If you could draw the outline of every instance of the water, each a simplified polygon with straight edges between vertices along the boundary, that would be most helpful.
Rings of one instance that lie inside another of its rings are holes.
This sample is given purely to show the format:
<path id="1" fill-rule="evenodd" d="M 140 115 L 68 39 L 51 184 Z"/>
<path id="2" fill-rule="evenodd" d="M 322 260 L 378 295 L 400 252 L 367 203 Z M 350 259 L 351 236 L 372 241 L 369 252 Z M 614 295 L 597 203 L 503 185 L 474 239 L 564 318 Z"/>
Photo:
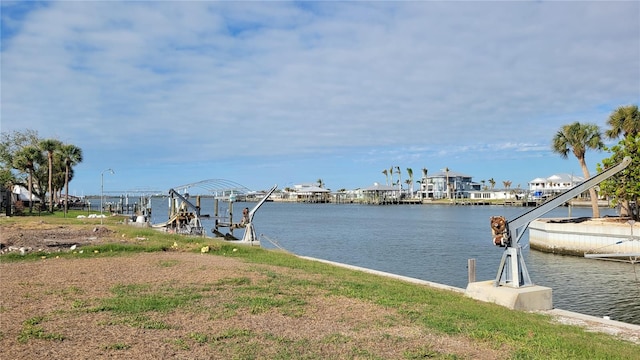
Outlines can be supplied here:
<path id="1" fill-rule="evenodd" d="M 257 235 L 264 234 L 288 251 L 296 254 L 358 266 L 463 288 L 468 284 L 467 259 L 476 258 L 477 281 L 495 279 L 503 250 L 492 244 L 489 217 L 503 214 L 508 220 L 530 208 L 495 206 L 462 206 L 428 205 L 378 206 L 362 205 L 310 204 L 267 202 L 256 213 L 254 223 Z M 542 253 L 526 248 L 523 252 L 531 278 L 535 284 L 552 288 L 554 307 L 600 317 L 608 316 L 612 319 L 640 325 L 640 265 L 629 264 Z M 167 200 L 153 199 L 153 223 L 167 220 Z M 234 221 L 239 221 L 242 207 L 250 208 L 255 204 L 234 203 Z M 561 206 L 544 217 L 568 217 L 568 208 Z M 203 214 L 213 215 L 212 199 L 202 199 Z M 591 208 L 572 208 L 572 216 L 591 216 Z M 616 215 L 613 209 L 601 209 L 601 215 Z M 209 235 L 214 220 L 204 220 Z M 261 238 L 264 249 L 277 247 Z M 526 233 L 520 242 L 528 244 Z M 220 216 L 226 210 L 221 202 Z M 236 230 L 239 238 L 243 231 Z"/>

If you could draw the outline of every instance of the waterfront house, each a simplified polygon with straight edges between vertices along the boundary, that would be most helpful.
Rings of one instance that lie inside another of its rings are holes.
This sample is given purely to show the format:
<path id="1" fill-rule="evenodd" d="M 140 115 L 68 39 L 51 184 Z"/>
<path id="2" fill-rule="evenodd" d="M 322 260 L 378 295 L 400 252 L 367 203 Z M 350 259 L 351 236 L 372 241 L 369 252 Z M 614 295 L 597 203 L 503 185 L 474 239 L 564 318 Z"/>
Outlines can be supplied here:
<path id="1" fill-rule="evenodd" d="M 371 186 L 361 189 L 362 195 L 362 202 L 369 204 L 386 204 L 395 203 L 399 202 L 400 196 L 400 189 L 396 186 L 382 185 L 376 182 Z"/>
<path id="2" fill-rule="evenodd" d="M 495 189 L 473 190 L 469 192 L 469 198 L 475 200 L 504 200 L 508 201 L 515 200 L 522 200 L 525 196 L 524 191 L 519 189 L 513 189 L 510 188 L 506 189 Z"/>
<path id="3" fill-rule="evenodd" d="M 545 178 L 535 178 L 529 182 L 529 191 L 533 199 L 543 199 L 557 195 L 581 183 L 586 179 L 582 177 L 564 173 L 566 174 L 555 174 Z"/>
<path id="4" fill-rule="evenodd" d="M 311 184 L 300 184 L 294 186 L 295 197 L 297 202 L 301 202 L 324 203 L 330 201 L 330 190 Z"/>
<path id="5" fill-rule="evenodd" d="M 465 198 L 469 198 L 472 191 L 477 191 L 481 189 L 481 185 L 473 182 L 471 176 L 450 170 L 446 171 L 443 171 L 433 174 L 421 179 L 421 185 L 418 193 L 421 199 Z"/>

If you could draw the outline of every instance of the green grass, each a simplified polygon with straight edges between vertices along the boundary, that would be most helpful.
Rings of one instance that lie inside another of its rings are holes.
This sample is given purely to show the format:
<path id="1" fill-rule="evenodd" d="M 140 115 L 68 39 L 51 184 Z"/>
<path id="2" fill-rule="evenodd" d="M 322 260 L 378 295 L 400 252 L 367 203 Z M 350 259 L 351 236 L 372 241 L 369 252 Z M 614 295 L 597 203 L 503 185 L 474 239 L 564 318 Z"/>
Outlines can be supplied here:
<path id="1" fill-rule="evenodd" d="M 23 322 L 23 326 L 18 337 L 18 341 L 21 343 L 27 343 L 31 339 L 37 339 L 57 341 L 62 341 L 65 339 L 64 335 L 58 333 L 45 331 L 45 329 L 40 325 L 46 320 L 44 316 L 38 316 L 27 319 Z"/>
<path id="2" fill-rule="evenodd" d="M 123 343 L 116 343 L 112 344 L 106 345 L 103 347 L 105 350 L 128 350 L 131 346 L 127 344 Z"/>
<path id="3" fill-rule="evenodd" d="M 104 225 L 117 234 L 124 234 L 128 238 L 142 237 L 146 239 L 132 244 L 108 244 L 83 247 L 83 254 L 61 253 L 55 255 L 72 258 L 86 258 L 127 255 L 135 253 L 159 251 L 183 251 L 200 253 L 200 247 L 209 244 L 211 251 L 201 256 L 233 257 L 252 264 L 250 270 L 259 275 L 258 279 L 243 275 L 220 279 L 210 284 L 122 284 L 112 287 L 110 296 L 98 299 L 79 299 L 83 294 L 82 290 L 71 286 L 47 294 L 70 300 L 69 311 L 109 312 L 114 315 L 107 324 L 121 324 L 144 329 L 175 329 L 172 325 L 162 320 L 164 315 L 175 311 L 210 312 L 212 320 L 232 317 L 241 312 L 254 315 L 278 312 L 284 316 L 297 317 L 305 314 L 309 299 L 319 296 L 342 296 L 372 303 L 396 312 L 378 325 L 383 328 L 402 323 L 417 324 L 424 332 L 466 337 L 495 349 L 511 348 L 511 359 L 625 359 L 638 358 L 640 347 L 605 334 L 589 332 L 579 327 L 552 323 L 550 316 L 509 310 L 497 305 L 479 302 L 454 293 L 302 259 L 287 253 L 240 246 L 211 239 L 166 234 L 148 229 L 140 229 L 118 224 L 117 219 L 109 218 Z M 256 333 L 247 329 L 233 328 L 217 333 L 189 332 L 171 341 L 177 349 L 206 345 L 237 358 L 255 358 L 268 348 L 265 343 L 276 346 L 275 358 L 296 358 L 296 349 L 302 351 L 313 343 L 307 339 L 297 340 Z M 61 341 L 64 335 L 45 331 L 42 323 L 47 320 L 43 317 L 34 317 L 24 322 L 18 340 L 23 343 L 33 339 Z M 455 355 L 439 353 L 427 345 L 420 348 L 406 349 L 403 356 L 407 359 L 427 358 L 456 359 Z M 321 339 L 328 346 L 351 346 L 352 337 L 337 333 Z M 202 301 L 215 302 L 217 293 L 232 292 L 234 299 L 210 309 L 203 306 Z M 36 261 L 46 254 L 3 255 L 1 261 Z M 364 349 L 353 344 L 349 358 L 375 358 Z M 63 224 L 87 224 L 77 219 L 57 218 L 55 213 L 45 221 Z M 104 346 L 109 350 L 126 350 L 129 344 L 117 343 Z M 158 262 L 158 267 L 171 267 L 179 265 L 175 260 Z M 402 339 L 387 334 L 385 338 L 402 344 Z M 0 219 L 0 224 L 19 219 Z"/>
<path id="4" fill-rule="evenodd" d="M 177 287 L 167 286 L 160 288 L 152 288 L 147 284 L 131 284 L 127 285 L 118 285 L 110 290 L 115 296 L 102 299 L 100 304 L 95 311 L 108 311 L 132 314 L 143 313 L 152 311 L 157 312 L 167 312 L 186 305 L 202 297 L 198 290 L 190 287 Z"/>

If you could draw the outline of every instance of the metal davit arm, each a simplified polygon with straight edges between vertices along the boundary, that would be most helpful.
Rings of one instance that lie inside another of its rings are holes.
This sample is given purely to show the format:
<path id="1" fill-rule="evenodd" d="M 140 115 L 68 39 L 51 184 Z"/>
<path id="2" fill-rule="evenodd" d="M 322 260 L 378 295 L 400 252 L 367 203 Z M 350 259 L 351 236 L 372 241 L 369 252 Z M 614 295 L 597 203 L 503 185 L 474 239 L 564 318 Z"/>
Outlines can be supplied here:
<path id="1" fill-rule="evenodd" d="M 249 211 L 248 218 L 249 222 L 252 222 L 255 213 L 263 204 L 269 197 L 277 188 L 277 184 L 272 187 L 260 201 L 254 206 L 250 212 Z"/>
<path id="2" fill-rule="evenodd" d="M 494 285 L 499 286 L 504 285 L 516 288 L 533 285 L 529 276 L 519 244 L 520 239 L 529 225 L 529 223 L 583 192 L 595 186 L 626 168 L 631 162 L 631 157 L 625 157 L 622 162 L 592 177 L 541 205 L 536 207 L 509 221 L 501 216 L 495 216 L 491 218 L 491 225 L 494 245 L 506 247 L 501 260 Z M 515 231 L 515 242 L 512 238 L 512 231 Z"/>
<path id="3" fill-rule="evenodd" d="M 248 215 L 248 221 L 246 225 L 244 234 L 242 240 L 242 242 L 250 243 L 259 242 L 259 240 L 255 233 L 255 229 L 253 225 L 253 218 L 255 213 L 263 204 L 276 189 L 277 185 L 276 183 L 266 194 L 251 210 Z"/>
<path id="4" fill-rule="evenodd" d="M 176 191 L 172 188 L 168 190 L 170 196 L 172 196 L 174 195 L 181 199 L 182 201 L 195 211 L 197 217 L 200 217 L 200 208 L 194 205 L 183 196 L 181 195 Z"/>
<path id="5" fill-rule="evenodd" d="M 622 162 L 594 176 L 546 202 L 515 218 L 507 222 L 507 231 L 511 229 L 516 230 L 516 243 L 518 243 L 523 234 L 530 222 L 538 218 L 566 202 L 585 191 L 595 186 L 626 168 L 631 162 L 631 157 L 625 157 Z"/>

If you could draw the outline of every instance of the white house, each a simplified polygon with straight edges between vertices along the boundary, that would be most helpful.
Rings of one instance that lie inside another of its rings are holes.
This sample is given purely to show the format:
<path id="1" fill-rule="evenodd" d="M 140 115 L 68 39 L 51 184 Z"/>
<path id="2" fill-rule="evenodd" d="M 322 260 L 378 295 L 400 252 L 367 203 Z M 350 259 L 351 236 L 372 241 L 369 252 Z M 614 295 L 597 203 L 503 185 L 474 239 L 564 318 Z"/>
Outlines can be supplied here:
<path id="1" fill-rule="evenodd" d="M 583 177 L 577 176 L 570 174 L 563 173 L 552 175 L 546 178 L 535 178 L 529 182 L 529 190 L 534 199 L 538 199 L 553 196 L 563 192 L 579 184 L 585 180 Z"/>
<path id="2" fill-rule="evenodd" d="M 295 191 L 296 201 L 303 202 L 313 202 L 317 203 L 328 202 L 330 198 L 330 190 L 315 185 L 309 184 L 300 184 L 294 186 Z"/>

